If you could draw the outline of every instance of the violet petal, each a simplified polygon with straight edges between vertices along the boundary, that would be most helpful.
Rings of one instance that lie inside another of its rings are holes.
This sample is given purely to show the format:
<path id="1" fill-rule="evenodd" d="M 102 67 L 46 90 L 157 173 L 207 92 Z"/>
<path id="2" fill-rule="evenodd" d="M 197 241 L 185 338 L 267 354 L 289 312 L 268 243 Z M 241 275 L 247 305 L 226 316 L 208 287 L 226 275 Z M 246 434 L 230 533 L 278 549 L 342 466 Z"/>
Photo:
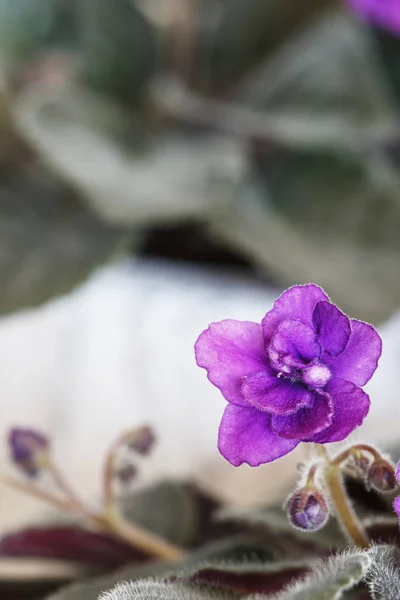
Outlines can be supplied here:
<path id="1" fill-rule="evenodd" d="M 254 466 L 270 462 L 279 458 L 290 452 L 298 445 L 299 441 L 280 438 L 270 427 L 270 414 L 251 408 L 245 408 L 233 405 L 228 405 L 224 413 L 219 430 L 218 448 L 222 455 L 234 466 L 239 466 L 244 463 Z"/>
<path id="2" fill-rule="evenodd" d="M 264 370 L 244 378 L 242 388 L 243 395 L 247 403 L 252 405 L 258 409 L 278 414 L 285 414 L 295 412 L 300 406 L 310 406 L 314 400 L 314 396 L 312 392 L 307 390 L 305 386 L 299 383 L 293 383 L 283 378 L 278 378 L 276 373 L 272 374 L 268 371 Z"/>
<path id="3" fill-rule="evenodd" d="M 317 443 L 327 443 L 340 441 L 344 439 L 355 429 L 361 425 L 369 410 L 370 402 L 368 395 L 361 389 L 349 381 L 335 377 L 325 387 L 326 392 L 330 395 L 332 400 L 333 414 L 332 424 L 325 430 L 318 434 L 313 435 L 309 441 Z"/>
<path id="4" fill-rule="evenodd" d="M 364 386 L 370 379 L 376 370 L 382 351 L 382 342 L 380 337 L 376 330 L 370 325 L 360 321 L 353 319 L 351 320 L 352 334 L 348 344 L 342 354 L 336 358 L 328 355 L 324 356 L 324 361 L 330 368 L 333 375 L 349 381 L 360 387 Z"/>
<path id="5" fill-rule="evenodd" d="M 292 286 L 286 291 L 275 301 L 273 308 L 267 313 L 262 321 L 262 325 L 263 333 L 266 345 L 268 344 L 275 333 L 278 326 L 282 320 L 289 318 L 299 319 L 310 326 L 312 326 L 312 315 L 316 304 L 320 301 L 329 301 L 328 297 L 320 287 L 314 284 Z"/>
<path id="6" fill-rule="evenodd" d="M 261 327 L 258 323 L 229 320 L 225 320 L 210 325 L 199 337 L 195 345 L 195 352 L 197 364 L 207 370 L 209 381 L 218 387 L 228 402 L 239 405 L 245 405 L 241 390 L 242 380 L 244 376 L 258 371 L 265 370 L 265 353 L 262 335 Z"/>
<path id="7" fill-rule="evenodd" d="M 287 356 L 301 361 L 305 363 L 320 357 L 321 351 L 321 347 L 317 339 L 317 335 L 313 328 L 297 319 L 284 319 L 277 329 L 271 341 L 269 348 L 269 353 L 271 360 L 275 360 L 276 354 L 283 357 Z"/>
<path id="8" fill-rule="evenodd" d="M 322 394 L 315 392 L 313 405 L 309 408 L 301 408 L 295 413 L 288 415 L 273 415 L 271 419 L 271 427 L 279 436 L 289 439 L 308 440 L 311 436 L 324 430 L 331 425 L 333 417 L 332 412 L 332 405 L 329 396 L 323 392 Z"/>
<path id="9" fill-rule="evenodd" d="M 397 496 L 394 501 L 393 503 L 393 507 L 398 516 L 400 517 L 400 496 Z"/>
<path id="10" fill-rule="evenodd" d="M 313 314 L 313 324 L 319 340 L 325 352 L 332 356 L 338 356 L 343 352 L 350 338 L 352 332 L 349 318 L 334 305 L 325 301 L 321 301 L 316 304 Z"/>

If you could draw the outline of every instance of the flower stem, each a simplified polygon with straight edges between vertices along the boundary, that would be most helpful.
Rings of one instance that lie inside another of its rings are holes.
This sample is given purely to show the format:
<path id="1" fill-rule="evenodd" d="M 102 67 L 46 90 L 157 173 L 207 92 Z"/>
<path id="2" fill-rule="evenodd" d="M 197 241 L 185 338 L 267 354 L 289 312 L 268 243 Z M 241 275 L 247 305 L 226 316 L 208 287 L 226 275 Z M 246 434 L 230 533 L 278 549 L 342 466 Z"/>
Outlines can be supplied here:
<path id="1" fill-rule="evenodd" d="M 65 498 L 61 498 L 54 494 L 31 484 L 6 476 L 0 476 L 0 482 L 57 508 L 84 517 L 88 524 L 99 529 L 105 530 L 116 538 L 121 539 L 133 547 L 155 557 L 173 562 L 181 560 L 184 556 L 184 550 L 168 542 L 156 535 L 124 519 L 117 511 L 113 511 L 110 507 L 102 513 L 94 512 L 79 502 L 71 490 Z M 62 478 L 58 480 L 59 486 L 62 490 L 70 489 Z"/>
<path id="2" fill-rule="evenodd" d="M 357 546 L 361 548 L 368 548 L 370 544 L 369 539 L 360 522 L 352 506 L 342 481 L 342 470 L 340 464 L 336 463 L 335 460 L 331 460 L 326 448 L 321 445 L 315 445 L 319 454 L 325 461 L 324 477 L 336 515 L 342 526 L 348 538 Z"/>
<path id="3" fill-rule="evenodd" d="M 340 469 L 334 465 L 328 464 L 324 472 L 326 484 L 329 490 L 331 499 L 334 506 L 337 517 L 341 524 L 347 536 L 354 544 L 360 548 L 368 548 L 370 544 L 369 539 L 352 507 L 343 484 Z"/>

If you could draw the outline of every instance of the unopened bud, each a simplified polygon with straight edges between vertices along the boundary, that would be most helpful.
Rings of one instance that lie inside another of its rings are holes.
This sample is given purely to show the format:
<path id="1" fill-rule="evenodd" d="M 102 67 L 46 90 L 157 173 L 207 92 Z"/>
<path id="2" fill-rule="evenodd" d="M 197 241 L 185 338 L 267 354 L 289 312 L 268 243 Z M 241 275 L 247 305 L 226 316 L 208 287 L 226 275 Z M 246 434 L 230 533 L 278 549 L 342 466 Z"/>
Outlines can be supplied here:
<path id="1" fill-rule="evenodd" d="M 130 485 L 135 478 L 138 472 L 137 467 L 133 464 L 129 463 L 121 466 L 115 470 L 113 475 L 118 482 L 125 486 Z"/>
<path id="2" fill-rule="evenodd" d="M 387 492 L 391 491 L 395 489 L 397 485 L 395 471 L 394 467 L 388 461 L 381 459 L 383 460 L 376 460 L 372 465 L 368 473 L 368 482 L 372 487 L 378 491 L 383 492 Z"/>
<path id="3" fill-rule="evenodd" d="M 29 477 L 36 477 L 49 463 L 49 456 L 50 444 L 49 440 L 46 436 L 35 430 L 31 429 L 14 428 L 9 431 L 9 447 L 13 462 Z"/>
<path id="4" fill-rule="evenodd" d="M 329 508 L 321 492 L 316 489 L 310 490 L 306 488 L 294 492 L 287 502 L 286 509 L 289 520 L 295 527 L 304 531 L 316 531 L 322 528 L 326 523 L 329 517 Z"/>
<path id="5" fill-rule="evenodd" d="M 144 426 L 139 428 L 134 432 L 133 431 L 132 437 L 127 444 L 130 449 L 133 450 L 142 455 L 147 455 L 151 450 L 154 445 L 155 441 L 155 437 L 152 429 L 148 426 Z"/>

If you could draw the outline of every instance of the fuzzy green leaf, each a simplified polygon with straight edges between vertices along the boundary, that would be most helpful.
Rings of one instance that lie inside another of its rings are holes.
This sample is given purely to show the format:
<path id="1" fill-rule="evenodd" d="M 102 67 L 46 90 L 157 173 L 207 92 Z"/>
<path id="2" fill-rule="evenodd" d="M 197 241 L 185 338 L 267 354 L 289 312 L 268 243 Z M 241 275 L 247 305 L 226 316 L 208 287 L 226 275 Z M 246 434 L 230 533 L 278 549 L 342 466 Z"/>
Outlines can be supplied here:
<path id="1" fill-rule="evenodd" d="M 343 597 L 343 593 L 353 588 L 360 583 L 366 574 L 371 563 L 368 553 L 361 551 L 349 551 L 330 558 L 327 562 L 321 562 L 316 566 L 311 574 L 288 588 L 287 590 L 276 596 L 276 600 L 339 600 Z M 256 596 L 251 600 L 261 600 L 262 596 Z"/>
<path id="2" fill-rule="evenodd" d="M 398 600 L 400 592 L 400 561 L 399 552 L 394 546 L 375 546 L 369 553 L 371 559 L 371 563 L 367 575 L 367 581 L 373 600 Z"/>
<path id="3" fill-rule="evenodd" d="M 149 579 L 151 580 L 143 580 L 133 583 L 120 583 L 113 589 L 100 595 L 99 600 L 209 600 L 213 599 L 218 600 L 227 600 L 233 598 L 234 596 L 225 591 L 212 589 L 207 587 L 199 587 L 191 586 L 179 583 L 165 583 Z"/>

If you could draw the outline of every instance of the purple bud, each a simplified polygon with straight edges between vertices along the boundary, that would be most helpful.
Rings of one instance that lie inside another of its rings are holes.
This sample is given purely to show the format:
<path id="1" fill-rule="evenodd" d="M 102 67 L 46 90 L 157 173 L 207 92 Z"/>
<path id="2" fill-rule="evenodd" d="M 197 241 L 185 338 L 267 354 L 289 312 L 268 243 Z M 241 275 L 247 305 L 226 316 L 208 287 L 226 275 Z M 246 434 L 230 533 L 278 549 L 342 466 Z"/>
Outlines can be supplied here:
<path id="1" fill-rule="evenodd" d="M 151 450 L 155 442 L 155 437 L 152 429 L 148 426 L 144 426 L 137 429 L 133 434 L 131 438 L 128 443 L 128 447 L 133 450 L 142 455 L 147 455 Z"/>
<path id="2" fill-rule="evenodd" d="M 12 461 L 29 477 L 36 477 L 48 461 L 50 445 L 49 439 L 44 435 L 32 429 L 12 428 L 9 433 L 8 440 Z"/>
<path id="3" fill-rule="evenodd" d="M 373 463 L 368 473 L 368 482 L 372 487 L 378 491 L 382 492 L 386 492 L 391 491 L 395 489 L 397 485 L 396 481 L 396 477 L 394 467 L 389 462 L 382 459 L 383 460 L 378 460 Z"/>
<path id="4" fill-rule="evenodd" d="M 137 467 L 133 464 L 129 463 L 121 466 L 114 471 L 114 476 L 117 481 L 123 485 L 127 486 L 134 480 L 138 472 Z"/>
<path id="5" fill-rule="evenodd" d="M 326 523 L 329 517 L 329 509 L 326 501 L 321 493 L 315 489 L 311 491 L 306 489 L 296 491 L 289 499 L 286 508 L 288 517 L 293 526 L 305 531 L 316 531 L 322 528 Z"/>

